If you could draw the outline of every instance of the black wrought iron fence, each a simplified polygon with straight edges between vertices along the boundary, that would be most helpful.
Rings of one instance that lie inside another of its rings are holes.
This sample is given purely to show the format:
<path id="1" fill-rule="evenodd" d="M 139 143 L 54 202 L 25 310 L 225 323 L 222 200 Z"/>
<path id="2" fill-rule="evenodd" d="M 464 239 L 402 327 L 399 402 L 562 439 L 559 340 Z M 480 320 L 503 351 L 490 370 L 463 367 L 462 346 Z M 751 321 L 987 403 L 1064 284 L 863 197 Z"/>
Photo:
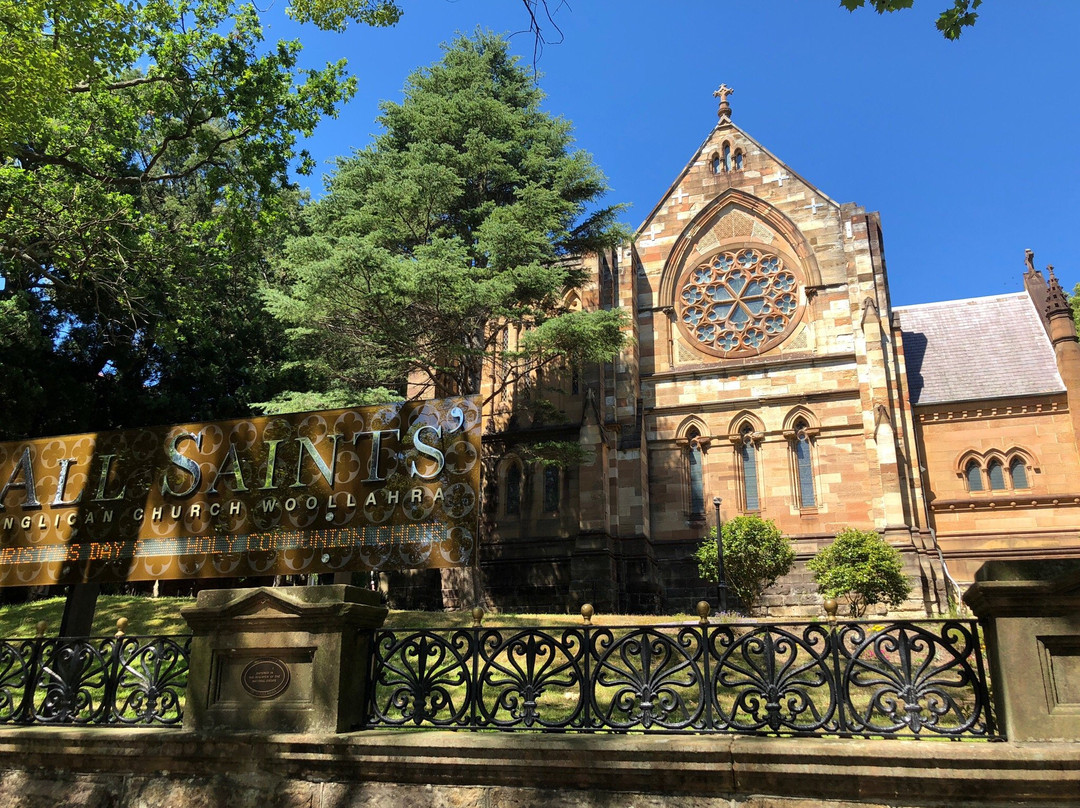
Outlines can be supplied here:
<path id="1" fill-rule="evenodd" d="M 181 725 L 191 636 L 163 636 L 143 637 L 119 635 L 86 639 L 46 638 L 0 640 L 0 724 Z"/>
<path id="2" fill-rule="evenodd" d="M 776 624 L 744 623 L 627 627 L 408 629 L 378 630 L 375 635 L 368 726 L 560 731 L 711 732 L 810 735 L 996 737 L 977 625 L 971 620 Z"/>
<path id="3" fill-rule="evenodd" d="M 975 621 L 931 621 L 684 624 L 619 627 L 381 629 L 373 634 L 367 727 L 431 727 L 508 730 L 673 732 L 998 738 L 991 714 L 987 679 Z M 45 638 L 0 640 L 0 724 L 181 725 L 191 636 L 118 636 L 86 639 Z"/>

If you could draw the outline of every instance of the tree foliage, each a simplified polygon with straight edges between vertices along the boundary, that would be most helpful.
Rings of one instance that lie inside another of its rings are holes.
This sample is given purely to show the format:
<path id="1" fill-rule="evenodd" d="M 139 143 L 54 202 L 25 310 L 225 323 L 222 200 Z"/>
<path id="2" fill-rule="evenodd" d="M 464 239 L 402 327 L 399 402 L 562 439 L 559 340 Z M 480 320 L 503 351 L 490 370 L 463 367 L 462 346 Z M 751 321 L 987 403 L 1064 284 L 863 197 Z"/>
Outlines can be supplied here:
<path id="1" fill-rule="evenodd" d="M 16 3 L 0 0 L 0 315 L 0 363 L 5 371 L 0 430 L 8 436 L 235 414 L 273 393 L 268 368 L 278 356 L 282 339 L 277 324 L 263 313 L 258 289 L 283 238 L 298 227 L 300 199 L 289 179 L 290 166 L 307 172 L 313 161 L 296 143 L 353 93 L 342 61 L 311 72 L 297 69 L 298 42 L 265 43 L 257 9 L 225 0 L 150 0 L 141 4 L 103 0 Z M 380 24 L 394 19 L 391 3 L 351 0 L 344 16 Z M 295 13 L 329 25 L 344 24 L 317 2 L 306 2 Z"/>
<path id="2" fill-rule="evenodd" d="M 848 601 L 852 617 L 861 617 L 868 606 L 881 603 L 896 607 L 902 605 L 911 592 L 911 585 L 903 570 L 899 551 L 890 545 L 875 531 L 863 531 L 849 527 L 841 531 L 830 545 L 820 550 L 808 563 L 820 592 L 825 597 L 844 598 Z"/>
<path id="3" fill-rule="evenodd" d="M 953 0 L 953 5 L 939 14 L 935 25 L 945 38 L 955 40 L 961 36 L 963 29 L 974 25 L 978 17 L 977 9 L 981 6 L 982 0 Z M 889 13 L 911 8 L 915 0 L 841 0 L 841 5 L 851 12 L 868 4 L 879 14 Z"/>
<path id="4" fill-rule="evenodd" d="M 571 125 L 540 110 L 542 93 L 502 39 L 486 32 L 446 45 L 443 60 L 408 77 L 402 103 L 384 103 L 379 121 L 384 130 L 369 147 L 339 161 L 324 199 L 305 208 L 307 235 L 289 240 L 280 286 L 267 289 L 268 306 L 289 329 L 298 367 L 306 373 L 307 388 L 269 403 L 271 409 L 291 408 L 296 395 L 321 396 L 328 403 L 387 396 L 409 380 L 416 395 L 478 392 L 485 362 L 500 362 L 498 377 L 505 385 L 554 363 L 603 361 L 621 346 L 623 315 L 610 311 L 569 311 L 562 300 L 584 280 L 566 256 L 610 245 L 620 236 L 613 224 L 617 208 L 590 208 L 605 189 L 604 179 L 587 154 L 572 148 Z"/>
<path id="5" fill-rule="evenodd" d="M 1073 317 L 1078 335 L 1080 337 L 1080 282 L 1074 288 L 1073 294 L 1069 299 L 1070 306 L 1073 313 Z"/>
<path id="6" fill-rule="evenodd" d="M 747 610 L 752 609 L 765 591 L 791 570 L 795 560 L 795 553 L 789 538 L 784 536 L 772 521 L 751 515 L 736 517 L 723 524 L 721 532 L 724 552 L 724 577 L 728 588 L 735 593 Z M 699 575 L 706 581 L 719 582 L 716 533 L 715 526 L 710 533 L 710 537 L 701 544 L 694 555 L 698 563 Z"/>

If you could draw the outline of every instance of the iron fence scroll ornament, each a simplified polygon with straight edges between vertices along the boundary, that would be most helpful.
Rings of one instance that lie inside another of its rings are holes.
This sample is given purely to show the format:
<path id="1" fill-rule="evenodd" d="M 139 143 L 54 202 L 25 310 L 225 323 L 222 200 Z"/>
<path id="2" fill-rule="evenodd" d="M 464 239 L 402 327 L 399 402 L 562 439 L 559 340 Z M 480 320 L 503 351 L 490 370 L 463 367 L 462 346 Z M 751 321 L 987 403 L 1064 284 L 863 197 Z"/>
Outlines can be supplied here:
<path id="1" fill-rule="evenodd" d="M 414 401 L 348 409 L 53 438 L 0 444 L 0 585 L 30 585 L 117 580 L 140 580 L 468 566 L 474 559 L 479 516 L 480 412 L 476 396 L 432 401 Z"/>
<path id="2" fill-rule="evenodd" d="M 374 632 L 366 726 L 604 732 L 679 732 L 896 737 L 996 738 L 977 624 L 966 620 L 922 621 L 760 624 L 756 623 L 694 624 L 618 628 L 588 625 L 554 628 L 387 629 Z M 180 725 L 186 684 L 190 638 L 119 636 L 86 640 L 44 638 L 0 641 L 0 724 Z M 267 657 L 248 664 L 263 693 L 289 685 L 283 676 L 255 670 Z"/>
<path id="3" fill-rule="evenodd" d="M 425 726 L 563 731 L 726 732 L 757 734 L 895 736 L 997 737 L 990 710 L 987 681 L 975 622 L 943 621 L 873 623 L 740 623 L 611 628 L 588 626 L 562 628 L 422 630 L 393 629 L 376 631 L 368 727 Z"/>
<path id="4" fill-rule="evenodd" d="M 187 679 L 190 636 L 139 637 L 119 635 L 107 638 L 73 639 L 39 638 L 0 641 L 0 723 L 26 724 L 160 725 L 180 726 Z"/>

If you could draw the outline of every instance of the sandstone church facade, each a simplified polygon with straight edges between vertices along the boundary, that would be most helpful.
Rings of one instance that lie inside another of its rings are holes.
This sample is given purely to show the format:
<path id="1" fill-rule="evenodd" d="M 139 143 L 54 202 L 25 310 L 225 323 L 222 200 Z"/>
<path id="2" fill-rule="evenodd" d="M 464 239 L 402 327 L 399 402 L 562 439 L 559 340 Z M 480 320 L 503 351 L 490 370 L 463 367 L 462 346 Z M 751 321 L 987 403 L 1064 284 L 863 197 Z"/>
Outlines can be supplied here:
<path id="1" fill-rule="evenodd" d="M 751 513 L 772 519 L 794 541 L 801 564 L 764 600 L 769 614 L 817 615 L 821 607 L 802 563 L 846 526 L 877 530 L 900 551 L 915 586 L 907 611 L 940 614 L 985 560 L 1080 557 L 1080 350 L 1067 300 L 1056 279 L 1035 269 L 1030 252 L 1015 294 L 893 308 L 890 300 L 879 216 L 852 203 L 838 204 L 733 123 L 727 88 L 721 87 L 718 123 L 639 228 L 632 245 L 578 259 L 592 281 L 567 301 L 571 306 L 620 308 L 629 314 L 627 346 L 614 361 L 493 397 L 486 406 L 484 520 L 478 580 L 489 606 L 565 611 L 589 601 L 604 610 L 686 609 L 715 590 L 700 581 L 690 554 L 719 518 Z M 561 469 L 530 462 L 527 446 L 548 440 L 575 441 L 582 447 L 582 463 Z M 443 605 L 467 605 L 462 577 L 442 574 Z M 521 404 L 542 393 L 553 405 L 542 415 Z M 490 378 L 500 373 L 498 356 L 490 358 Z"/>

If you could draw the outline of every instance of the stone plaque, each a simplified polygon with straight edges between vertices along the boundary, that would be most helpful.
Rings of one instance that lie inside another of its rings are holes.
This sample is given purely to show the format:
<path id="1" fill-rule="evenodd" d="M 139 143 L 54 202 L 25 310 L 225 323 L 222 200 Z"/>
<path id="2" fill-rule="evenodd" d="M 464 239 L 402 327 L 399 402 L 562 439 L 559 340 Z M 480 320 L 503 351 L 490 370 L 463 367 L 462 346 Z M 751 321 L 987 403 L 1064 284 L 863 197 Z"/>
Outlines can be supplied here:
<path id="1" fill-rule="evenodd" d="M 290 673 L 286 664 L 279 659 L 271 657 L 266 657 L 253 660 L 245 666 L 241 674 L 241 683 L 245 691 L 254 698 L 264 700 L 274 699 L 286 691 L 290 682 Z"/>

